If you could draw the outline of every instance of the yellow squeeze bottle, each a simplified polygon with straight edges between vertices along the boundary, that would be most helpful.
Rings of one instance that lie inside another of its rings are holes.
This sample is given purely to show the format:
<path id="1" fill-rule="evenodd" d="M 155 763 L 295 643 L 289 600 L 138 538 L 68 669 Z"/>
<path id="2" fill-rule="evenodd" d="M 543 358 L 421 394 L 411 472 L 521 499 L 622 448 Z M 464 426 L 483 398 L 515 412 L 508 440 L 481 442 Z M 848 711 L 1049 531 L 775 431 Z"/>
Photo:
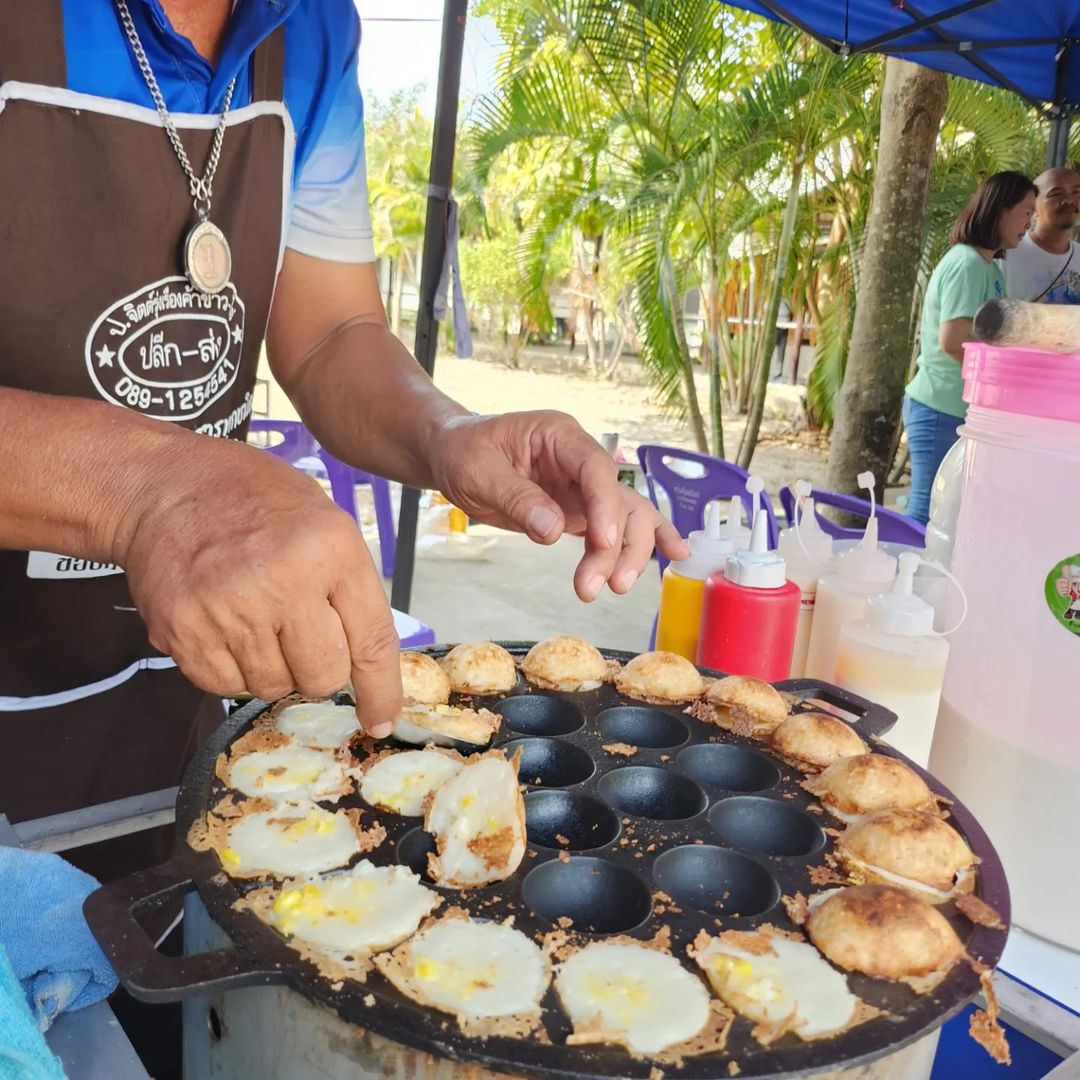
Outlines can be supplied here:
<path id="1" fill-rule="evenodd" d="M 740 524 L 741 500 L 736 497 L 731 500 L 728 522 L 721 527 L 718 503 L 712 503 L 708 508 L 705 529 L 691 533 L 687 540 L 690 551 L 689 557 L 666 568 L 663 575 L 657 627 L 656 649 L 675 653 L 695 663 L 706 581 L 709 576 L 724 569 L 727 559 L 742 545 L 746 531 Z"/>

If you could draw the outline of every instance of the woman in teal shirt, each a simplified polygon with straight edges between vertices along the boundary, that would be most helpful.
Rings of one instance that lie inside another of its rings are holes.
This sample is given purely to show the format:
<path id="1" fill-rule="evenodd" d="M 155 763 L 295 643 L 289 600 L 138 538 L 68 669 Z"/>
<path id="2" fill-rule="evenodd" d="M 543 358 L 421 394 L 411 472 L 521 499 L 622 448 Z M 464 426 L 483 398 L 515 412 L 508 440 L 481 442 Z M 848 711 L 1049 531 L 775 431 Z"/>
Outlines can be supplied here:
<path id="1" fill-rule="evenodd" d="M 972 323 L 977 310 L 990 299 L 1005 296 L 1005 280 L 1000 258 L 1006 250 L 1015 248 L 1026 233 L 1035 207 L 1036 187 L 1030 179 L 1016 172 L 1001 172 L 990 177 L 977 189 L 950 232 L 951 248 L 936 267 L 927 286 L 921 321 L 921 343 L 917 374 L 907 387 L 902 410 L 911 458 L 912 482 L 907 513 L 924 524 L 928 521 L 931 488 L 940 463 L 957 438 L 957 430 L 967 410 L 962 398 L 963 343 L 973 338 Z"/>

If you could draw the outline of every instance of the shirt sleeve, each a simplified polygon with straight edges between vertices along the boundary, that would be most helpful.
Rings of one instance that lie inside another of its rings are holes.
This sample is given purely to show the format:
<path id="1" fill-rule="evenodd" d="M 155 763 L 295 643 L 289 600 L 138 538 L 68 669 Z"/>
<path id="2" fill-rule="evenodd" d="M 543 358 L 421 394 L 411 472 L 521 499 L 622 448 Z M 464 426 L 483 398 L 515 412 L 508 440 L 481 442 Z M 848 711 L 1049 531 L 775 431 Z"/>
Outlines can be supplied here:
<path id="1" fill-rule="evenodd" d="M 980 307 L 994 296 L 994 291 L 988 291 L 988 282 L 993 280 L 984 267 L 973 265 L 969 259 L 956 258 L 943 268 L 940 290 L 940 322 L 944 323 L 954 319 L 963 318 L 973 319 Z"/>
<path id="2" fill-rule="evenodd" d="M 298 149 L 287 246 L 303 254 L 331 261 L 353 263 L 374 262 L 375 254 L 366 176 L 363 105 L 358 79 L 359 19 L 351 2 L 347 19 L 326 20 L 338 24 L 324 27 L 327 62 L 320 73 L 303 130 L 298 131 Z"/>

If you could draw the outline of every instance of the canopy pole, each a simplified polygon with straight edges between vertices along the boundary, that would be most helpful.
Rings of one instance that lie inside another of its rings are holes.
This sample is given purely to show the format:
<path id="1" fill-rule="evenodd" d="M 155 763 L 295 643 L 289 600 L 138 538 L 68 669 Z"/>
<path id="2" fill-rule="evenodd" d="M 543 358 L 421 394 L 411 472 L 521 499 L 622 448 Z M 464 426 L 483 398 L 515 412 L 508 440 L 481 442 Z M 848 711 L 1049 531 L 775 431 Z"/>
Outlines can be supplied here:
<path id="1" fill-rule="evenodd" d="M 1049 138 L 1046 157 L 1046 168 L 1063 167 L 1067 162 L 1069 140 L 1072 118 L 1072 114 L 1066 104 L 1068 85 L 1069 68 L 1071 57 L 1071 42 L 1064 41 L 1056 56 L 1054 99 L 1054 109 L 1051 119 Z"/>
<path id="2" fill-rule="evenodd" d="M 446 253 L 446 229 L 449 204 L 447 195 L 452 189 L 452 184 L 464 38 L 467 15 L 467 0 L 445 0 L 428 196 L 414 353 L 417 360 L 429 375 L 433 375 L 438 341 L 439 325 L 434 316 L 434 303 Z M 391 604 L 397 610 L 408 613 L 411 603 L 420 491 L 407 487 L 403 489 L 398 522 L 395 568 L 391 592 Z"/>
<path id="3" fill-rule="evenodd" d="M 1055 114 L 1051 121 L 1049 139 L 1045 162 L 1047 168 L 1061 167 L 1067 165 L 1068 150 L 1072 119 L 1071 113 Z"/>

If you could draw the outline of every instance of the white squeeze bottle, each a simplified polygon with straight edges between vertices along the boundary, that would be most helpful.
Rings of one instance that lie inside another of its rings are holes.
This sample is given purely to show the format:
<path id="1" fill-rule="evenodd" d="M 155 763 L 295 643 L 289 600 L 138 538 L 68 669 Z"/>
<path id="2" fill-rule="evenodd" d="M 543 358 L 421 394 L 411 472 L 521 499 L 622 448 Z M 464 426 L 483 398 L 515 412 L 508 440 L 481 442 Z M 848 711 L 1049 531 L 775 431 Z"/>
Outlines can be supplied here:
<path id="1" fill-rule="evenodd" d="M 927 767 L 949 651 L 948 641 L 934 631 L 935 608 L 912 592 L 914 575 L 922 560 L 912 552 L 901 555 L 899 572 L 892 591 L 869 599 L 863 621 L 846 624 L 841 630 L 836 662 L 836 684 L 897 713 L 898 721 L 887 737 L 887 742 L 921 767 Z"/>
<path id="2" fill-rule="evenodd" d="M 822 575 L 831 569 L 833 552 L 833 539 L 822 529 L 815 514 L 814 501 L 809 495 L 810 485 L 803 480 L 794 485 L 797 498 L 795 522 L 794 526 L 779 532 L 778 553 L 786 562 L 787 578 L 799 586 L 801 593 L 801 604 L 790 673 L 790 678 L 801 678 L 805 674 L 819 581 Z"/>
<path id="3" fill-rule="evenodd" d="M 870 491 L 871 513 L 864 535 L 856 546 L 836 557 L 833 570 L 819 579 L 805 673 L 806 677 L 834 683 L 836 671 L 836 656 L 842 625 L 863 619 L 869 597 L 888 591 L 895 582 L 897 559 L 879 546 L 873 474 L 867 471 L 858 477 L 859 487 Z"/>

